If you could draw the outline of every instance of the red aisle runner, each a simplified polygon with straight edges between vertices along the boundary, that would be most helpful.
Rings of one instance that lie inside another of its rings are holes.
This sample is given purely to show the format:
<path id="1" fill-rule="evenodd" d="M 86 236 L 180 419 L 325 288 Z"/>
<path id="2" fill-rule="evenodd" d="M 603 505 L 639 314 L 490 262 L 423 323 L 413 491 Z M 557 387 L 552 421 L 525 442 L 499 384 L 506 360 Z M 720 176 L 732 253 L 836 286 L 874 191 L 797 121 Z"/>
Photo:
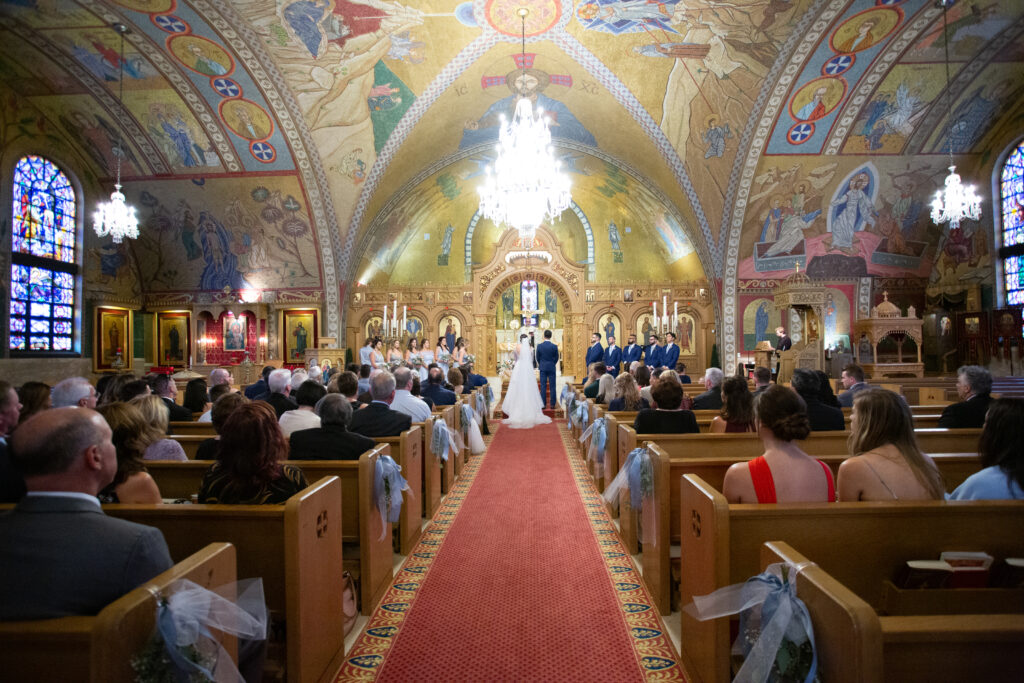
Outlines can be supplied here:
<path id="1" fill-rule="evenodd" d="M 567 458 L 557 423 L 526 430 L 499 429 L 465 499 L 459 504 L 459 490 L 453 491 L 455 515 L 443 509 L 403 568 L 339 673 L 338 679 L 375 679 L 381 681 L 531 680 L 602 681 L 682 680 L 667 634 L 603 510 L 601 501 L 591 488 L 578 489 L 575 479 L 585 477 L 585 466 Z"/>

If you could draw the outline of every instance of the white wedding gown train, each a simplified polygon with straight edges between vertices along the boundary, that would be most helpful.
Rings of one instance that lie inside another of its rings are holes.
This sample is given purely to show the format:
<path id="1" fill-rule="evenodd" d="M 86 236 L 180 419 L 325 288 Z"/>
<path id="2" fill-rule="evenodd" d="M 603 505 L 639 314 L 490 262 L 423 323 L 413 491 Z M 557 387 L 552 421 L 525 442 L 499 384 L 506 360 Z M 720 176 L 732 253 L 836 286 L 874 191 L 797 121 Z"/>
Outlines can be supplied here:
<path id="1" fill-rule="evenodd" d="M 533 367 L 533 349 L 526 340 L 520 342 L 518 358 L 512 371 L 508 388 L 502 403 L 502 409 L 509 417 L 502 422 L 512 428 L 521 429 L 531 428 L 539 424 L 551 423 L 551 418 L 543 413 L 543 405 Z"/>

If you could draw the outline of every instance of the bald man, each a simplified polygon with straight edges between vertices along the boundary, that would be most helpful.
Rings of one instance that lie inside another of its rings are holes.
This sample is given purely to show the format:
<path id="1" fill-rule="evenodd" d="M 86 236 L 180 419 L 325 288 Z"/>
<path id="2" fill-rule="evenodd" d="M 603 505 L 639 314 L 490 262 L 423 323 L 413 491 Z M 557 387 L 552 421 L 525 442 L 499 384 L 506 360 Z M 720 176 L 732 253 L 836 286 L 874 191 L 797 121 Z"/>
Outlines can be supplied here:
<path id="1" fill-rule="evenodd" d="M 13 510 L 0 516 L 0 621 L 52 618 L 73 615 L 94 615 L 110 603 L 172 566 L 166 542 L 158 529 L 106 516 L 95 495 L 114 479 L 118 466 L 110 428 L 100 414 L 87 408 L 65 407 L 41 412 L 21 425 L 10 442 L 12 454 L 24 477 L 28 493 Z"/>

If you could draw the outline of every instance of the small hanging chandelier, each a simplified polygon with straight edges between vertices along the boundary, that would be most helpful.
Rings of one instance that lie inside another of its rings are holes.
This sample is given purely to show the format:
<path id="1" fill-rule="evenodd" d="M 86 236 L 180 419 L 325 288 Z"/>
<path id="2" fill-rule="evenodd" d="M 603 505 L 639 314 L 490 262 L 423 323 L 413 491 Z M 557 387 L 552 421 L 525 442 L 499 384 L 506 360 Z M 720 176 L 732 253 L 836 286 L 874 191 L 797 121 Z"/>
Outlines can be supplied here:
<path id="1" fill-rule="evenodd" d="M 109 202 L 99 204 L 94 214 L 94 230 L 99 237 L 111 236 L 114 243 L 120 243 L 124 237 L 135 239 L 139 235 L 137 218 L 135 214 L 135 208 L 127 204 L 125 197 L 121 190 L 121 162 L 124 144 L 120 126 L 118 126 L 119 133 L 118 146 L 114 151 L 116 160 L 116 182 Z M 119 88 L 118 103 L 123 108 L 124 46 L 125 34 L 129 31 L 125 25 L 118 23 L 111 27 L 120 34 Z"/>
<path id="2" fill-rule="evenodd" d="M 953 161 L 952 114 L 952 93 L 950 92 L 949 39 L 947 24 L 947 8 L 955 0 L 938 0 L 942 7 L 943 13 L 947 102 L 948 147 L 950 160 L 949 173 L 945 180 L 944 188 L 936 192 L 932 202 L 931 219 L 937 225 L 948 222 L 951 230 L 959 228 L 960 222 L 965 219 L 978 220 L 981 215 L 981 200 L 971 185 L 966 186 L 961 183 L 960 175 L 956 173 Z"/>
<path id="3" fill-rule="evenodd" d="M 484 217 L 517 230 L 525 245 L 530 245 L 542 220 L 556 218 L 571 204 L 570 183 L 568 176 L 560 171 L 560 165 L 554 158 L 548 121 L 541 106 L 535 112 L 528 96 L 521 94 L 511 120 L 501 119 L 497 157 L 493 166 L 487 166 L 485 184 L 478 189 L 480 196 L 479 208 Z M 522 22 L 522 58 L 524 83 L 526 75 L 525 40 L 525 19 L 529 12 L 525 7 L 517 10 Z"/>

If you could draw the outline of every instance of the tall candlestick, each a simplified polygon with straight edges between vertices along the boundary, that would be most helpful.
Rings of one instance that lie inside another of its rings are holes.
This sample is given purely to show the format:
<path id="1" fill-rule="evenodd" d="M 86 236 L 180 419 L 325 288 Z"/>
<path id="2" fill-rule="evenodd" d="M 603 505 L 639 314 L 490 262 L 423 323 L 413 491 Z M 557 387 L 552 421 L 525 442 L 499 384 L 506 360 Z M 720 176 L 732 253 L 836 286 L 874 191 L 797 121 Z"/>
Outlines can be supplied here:
<path id="1" fill-rule="evenodd" d="M 408 329 L 407 322 L 407 306 L 403 304 L 403 311 L 402 328 L 403 330 Z"/>
<path id="2" fill-rule="evenodd" d="M 657 306 L 656 301 L 652 302 L 654 322 L 656 329 L 659 325 L 660 321 L 657 314 Z"/>

